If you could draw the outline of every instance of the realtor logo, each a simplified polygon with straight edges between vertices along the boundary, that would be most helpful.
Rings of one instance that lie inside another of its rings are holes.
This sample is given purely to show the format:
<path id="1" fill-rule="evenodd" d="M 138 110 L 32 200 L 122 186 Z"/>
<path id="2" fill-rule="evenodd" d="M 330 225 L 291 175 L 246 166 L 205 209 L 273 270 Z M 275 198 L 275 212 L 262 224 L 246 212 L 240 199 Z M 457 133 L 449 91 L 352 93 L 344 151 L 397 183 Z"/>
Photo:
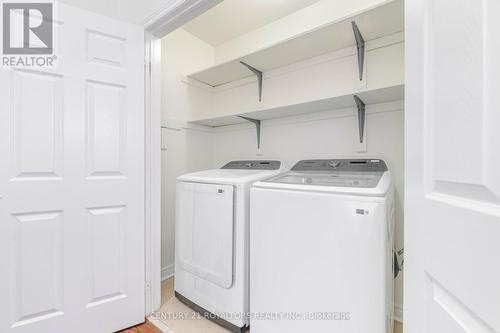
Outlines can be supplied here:
<path id="1" fill-rule="evenodd" d="M 53 27 L 52 23 L 53 7 L 53 3 L 3 3 L 3 54 L 52 54 L 53 50 Z"/>
<path id="2" fill-rule="evenodd" d="M 53 55 L 54 49 L 53 5 L 51 2 L 27 3 L 15 2 L 4 2 L 2 5 L 2 40 L 3 52 L 2 65 L 10 67 L 52 67 L 54 61 L 57 57 Z"/>

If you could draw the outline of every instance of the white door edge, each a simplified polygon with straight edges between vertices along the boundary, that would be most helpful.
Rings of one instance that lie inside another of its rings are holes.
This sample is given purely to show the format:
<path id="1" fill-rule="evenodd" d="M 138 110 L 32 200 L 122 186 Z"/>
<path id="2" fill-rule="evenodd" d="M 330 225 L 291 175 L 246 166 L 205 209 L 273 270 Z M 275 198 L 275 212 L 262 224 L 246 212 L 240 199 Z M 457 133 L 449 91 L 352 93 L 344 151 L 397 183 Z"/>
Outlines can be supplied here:
<path id="1" fill-rule="evenodd" d="M 146 31 L 145 42 L 146 55 L 145 62 L 145 131 L 146 135 L 145 140 L 145 278 L 146 282 L 145 299 L 145 316 L 149 315 L 160 307 L 161 299 L 161 90 L 161 40 Z"/>

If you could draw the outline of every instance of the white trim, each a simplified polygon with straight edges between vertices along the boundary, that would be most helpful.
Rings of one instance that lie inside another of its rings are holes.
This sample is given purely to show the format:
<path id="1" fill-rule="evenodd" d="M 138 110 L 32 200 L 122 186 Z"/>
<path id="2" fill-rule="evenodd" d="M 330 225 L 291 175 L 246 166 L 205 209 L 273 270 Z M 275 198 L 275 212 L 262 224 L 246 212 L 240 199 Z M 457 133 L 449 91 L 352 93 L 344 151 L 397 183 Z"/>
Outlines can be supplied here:
<path id="1" fill-rule="evenodd" d="M 165 6 L 157 10 L 153 13 L 144 18 L 141 22 L 142 25 L 149 31 L 148 27 L 158 23 L 158 22 L 162 17 L 166 16 L 171 12 L 175 12 L 176 8 L 179 8 L 185 0 L 172 0 L 174 1 L 169 1 Z"/>
<path id="2" fill-rule="evenodd" d="M 146 282 L 145 299 L 145 311 L 146 316 L 161 306 L 161 302 L 161 208 L 161 130 L 159 125 L 161 122 L 161 101 L 160 97 L 161 59 L 161 41 L 150 34 L 146 32 L 145 55 L 145 94 L 146 98 L 145 107 L 145 278 Z"/>
<path id="3" fill-rule="evenodd" d="M 398 321 L 399 322 L 403 323 L 403 306 L 395 304 L 394 307 L 394 320 Z"/>
<path id="4" fill-rule="evenodd" d="M 150 316 L 150 317 L 146 318 L 161 331 L 165 333 L 175 333 L 173 330 L 168 327 L 165 323 L 160 320 L 155 318 L 154 316 Z"/>
<path id="5" fill-rule="evenodd" d="M 169 265 L 161 269 L 161 280 L 162 282 L 174 276 L 174 268 L 175 268 L 174 264 L 169 264 Z"/>
<path id="6" fill-rule="evenodd" d="M 155 36 L 160 38 L 180 27 L 194 18 L 221 2 L 223 0 L 177 0 L 172 2 L 167 6 L 161 9 L 157 12 L 151 15 L 142 22 L 148 32 Z"/>

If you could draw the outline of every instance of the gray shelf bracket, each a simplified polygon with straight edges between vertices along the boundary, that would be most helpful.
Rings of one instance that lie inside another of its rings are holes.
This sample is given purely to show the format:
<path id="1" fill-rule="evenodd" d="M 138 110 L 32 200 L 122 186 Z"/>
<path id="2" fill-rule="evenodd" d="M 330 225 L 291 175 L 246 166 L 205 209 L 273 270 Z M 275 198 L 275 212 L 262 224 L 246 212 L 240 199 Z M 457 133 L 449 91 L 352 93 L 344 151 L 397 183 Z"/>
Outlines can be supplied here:
<path id="1" fill-rule="evenodd" d="M 239 117 L 253 123 L 256 127 L 257 137 L 257 146 L 259 150 L 260 148 L 260 142 L 261 124 L 261 120 L 250 118 L 243 116 L 237 116 Z"/>
<path id="2" fill-rule="evenodd" d="M 352 26 L 357 46 L 357 57 L 358 59 L 359 77 L 360 82 L 363 78 L 364 61 L 365 51 L 365 41 L 363 38 L 355 21 L 352 21 Z"/>
<path id="3" fill-rule="evenodd" d="M 358 111 L 358 123 L 359 137 L 360 143 L 363 143 L 364 139 L 365 116 L 365 108 L 366 110 L 365 104 L 357 95 L 353 95 L 354 99 L 356 103 Z"/>
<path id="4" fill-rule="evenodd" d="M 262 94 L 263 76 L 263 72 L 249 65 L 242 61 L 239 62 L 246 67 L 256 75 L 258 79 L 259 100 L 260 103 L 262 99 Z"/>

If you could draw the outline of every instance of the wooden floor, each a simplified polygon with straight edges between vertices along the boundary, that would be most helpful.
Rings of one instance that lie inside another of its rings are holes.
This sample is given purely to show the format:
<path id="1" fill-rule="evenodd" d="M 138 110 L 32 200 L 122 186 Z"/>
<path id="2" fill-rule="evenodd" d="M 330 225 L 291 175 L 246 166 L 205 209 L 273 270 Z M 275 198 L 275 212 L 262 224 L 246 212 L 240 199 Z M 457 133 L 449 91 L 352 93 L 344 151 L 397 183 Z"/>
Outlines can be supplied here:
<path id="1" fill-rule="evenodd" d="M 118 332 L 119 333 L 162 333 L 162 331 L 148 321 L 146 319 L 146 322 L 140 325 L 123 330 Z"/>
<path id="2" fill-rule="evenodd" d="M 397 321 L 395 321 L 394 324 L 394 333 L 403 333 L 403 324 Z"/>

